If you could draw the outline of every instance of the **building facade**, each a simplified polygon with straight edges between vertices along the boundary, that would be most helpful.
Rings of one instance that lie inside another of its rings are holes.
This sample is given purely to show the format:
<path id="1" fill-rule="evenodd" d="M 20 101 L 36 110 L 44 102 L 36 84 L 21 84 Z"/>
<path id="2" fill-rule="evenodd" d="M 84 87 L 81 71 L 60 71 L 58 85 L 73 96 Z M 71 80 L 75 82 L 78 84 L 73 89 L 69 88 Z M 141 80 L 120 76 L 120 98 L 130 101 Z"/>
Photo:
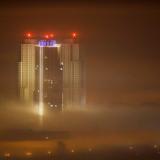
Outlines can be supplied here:
<path id="1" fill-rule="evenodd" d="M 67 39 L 69 40 L 65 40 L 61 45 L 60 52 L 61 56 L 61 60 L 63 63 L 63 103 L 66 108 L 77 108 L 83 104 L 81 104 L 82 94 L 82 87 L 83 89 L 81 70 L 81 61 L 79 53 L 79 44 L 77 43 L 72 39 Z"/>
<path id="2" fill-rule="evenodd" d="M 21 45 L 21 59 L 19 63 L 19 87 L 20 99 L 25 102 L 32 104 L 34 106 L 38 106 L 37 109 L 38 113 L 42 115 L 45 110 L 51 110 L 60 111 L 74 109 L 78 109 L 84 106 L 83 100 L 84 98 L 84 84 L 82 72 L 82 61 L 79 50 L 79 45 L 76 39 L 70 39 L 62 41 L 62 42 L 57 44 L 55 40 L 52 39 L 38 40 L 28 38 Z"/>

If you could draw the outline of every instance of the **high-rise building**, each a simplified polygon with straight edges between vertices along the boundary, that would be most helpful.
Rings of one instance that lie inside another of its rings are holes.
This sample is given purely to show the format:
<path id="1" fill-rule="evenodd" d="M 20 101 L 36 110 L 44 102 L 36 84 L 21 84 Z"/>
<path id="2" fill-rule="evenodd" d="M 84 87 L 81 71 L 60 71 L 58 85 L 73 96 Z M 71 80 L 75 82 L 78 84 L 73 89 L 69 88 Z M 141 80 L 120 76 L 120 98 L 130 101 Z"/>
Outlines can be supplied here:
<path id="1" fill-rule="evenodd" d="M 21 61 L 19 63 L 19 92 L 21 100 L 23 100 L 27 102 L 33 102 L 34 97 L 35 83 L 35 54 L 36 50 L 35 49 L 36 41 L 32 39 L 26 39 L 21 45 Z"/>
<path id="2" fill-rule="evenodd" d="M 66 108 L 76 108 L 81 105 L 81 101 L 82 97 L 81 98 L 82 92 L 82 83 L 81 70 L 81 66 L 82 64 L 80 59 L 79 50 L 79 44 L 73 39 L 69 39 L 62 42 L 60 50 L 61 57 L 61 61 L 63 62 L 63 99 L 63 103 Z"/>
<path id="3" fill-rule="evenodd" d="M 83 105 L 82 103 L 84 98 L 84 87 L 82 71 L 82 60 L 79 51 L 79 45 L 75 37 L 63 41 L 57 44 L 55 40 L 48 38 L 44 40 L 33 39 L 32 40 L 30 36 L 26 39 L 25 39 L 21 45 L 21 60 L 19 63 L 19 86 L 20 96 L 21 100 L 33 105 L 33 106 L 37 105 L 38 113 L 42 115 L 45 110 L 56 110 L 60 111 L 70 109 L 77 109 Z"/>

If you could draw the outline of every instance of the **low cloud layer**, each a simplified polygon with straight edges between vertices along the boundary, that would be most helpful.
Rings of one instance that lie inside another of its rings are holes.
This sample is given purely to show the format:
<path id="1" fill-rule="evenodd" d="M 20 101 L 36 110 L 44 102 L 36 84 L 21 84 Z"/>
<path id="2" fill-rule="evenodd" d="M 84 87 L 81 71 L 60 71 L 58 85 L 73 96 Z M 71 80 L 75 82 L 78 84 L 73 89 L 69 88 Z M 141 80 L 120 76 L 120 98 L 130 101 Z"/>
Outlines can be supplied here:
<path id="1" fill-rule="evenodd" d="M 68 111 L 61 113 L 57 112 L 53 112 L 45 113 L 43 118 L 38 116 L 34 111 L 33 107 L 22 104 L 18 104 L 10 102 L 9 103 L 1 104 L 0 111 L 0 117 L 1 123 L 0 128 L 1 130 L 8 129 L 21 129 L 44 130 L 50 130 L 57 131 L 57 130 L 77 132 L 90 132 L 97 133 L 95 132 L 118 131 L 127 131 L 129 130 L 133 131 L 138 130 L 144 130 L 157 131 L 160 129 L 159 124 L 160 117 L 159 116 L 160 110 L 158 107 L 153 109 L 150 107 L 143 107 L 139 108 L 135 106 L 136 107 L 118 107 L 94 109 L 88 109 L 76 111 Z"/>

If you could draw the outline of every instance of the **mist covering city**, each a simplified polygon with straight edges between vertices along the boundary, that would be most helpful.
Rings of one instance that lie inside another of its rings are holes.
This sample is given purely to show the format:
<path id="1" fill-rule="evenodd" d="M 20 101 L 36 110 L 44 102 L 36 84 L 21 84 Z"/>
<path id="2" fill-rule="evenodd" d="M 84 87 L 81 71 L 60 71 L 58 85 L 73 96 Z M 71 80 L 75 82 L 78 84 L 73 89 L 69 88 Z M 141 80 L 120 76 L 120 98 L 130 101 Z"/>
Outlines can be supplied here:
<path id="1" fill-rule="evenodd" d="M 158 160 L 160 156 L 160 73 L 159 69 L 160 65 L 159 61 L 160 55 L 159 41 L 160 33 L 160 4 L 155 1 L 134 1 L 110 1 L 102 2 L 98 1 L 88 2 L 79 1 L 75 2 L 70 1 L 54 2 L 47 1 L 38 3 L 29 1 L 25 2 L 15 3 L 7 2 L 1 3 L 0 10 L 1 28 L 0 51 L 1 55 L 0 62 L 0 71 L 1 75 L 0 80 L 0 159 L 50 159 L 61 160 L 84 159 L 88 160 L 115 159 L 131 159 Z"/>

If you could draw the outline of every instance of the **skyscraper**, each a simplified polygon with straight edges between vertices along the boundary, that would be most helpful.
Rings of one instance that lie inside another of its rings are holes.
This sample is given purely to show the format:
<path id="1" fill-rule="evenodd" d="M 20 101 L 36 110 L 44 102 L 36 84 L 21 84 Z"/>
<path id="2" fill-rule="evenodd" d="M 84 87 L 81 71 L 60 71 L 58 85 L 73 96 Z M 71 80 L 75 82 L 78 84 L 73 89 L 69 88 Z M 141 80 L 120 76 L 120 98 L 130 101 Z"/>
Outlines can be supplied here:
<path id="1" fill-rule="evenodd" d="M 33 39 L 32 40 L 30 36 L 26 39 L 25 39 L 21 45 L 21 60 L 19 63 L 19 86 L 20 96 L 21 100 L 26 102 L 32 105 L 37 105 L 38 113 L 42 115 L 45 110 L 56 110 L 60 111 L 70 109 L 76 109 L 82 106 L 82 101 L 84 98 L 84 89 L 82 71 L 82 60 L 80 56 L 79 49 L 79 45 L 74 35 L 72 39 L 65 40 L 58 44 L 54 39 L 47 37 L 47 39 L 37 40 L 39 39 Z"/>
<path id="2" fill-rule="evenodd" d="M 81 105 L 82 86 L 81 67 L 81 62 L 79 52 L 79 44 L 73 39 L 69 39 L 62 42 L 61 47 L 61 52 L 60 50 L 61 56 L 61 60 L 63 63 L 63 97 L 63 103 L 66 108 L 72 108 L 76 109 L 77 107 Z"/>
<path id="3" fill-rule="evenodd" d="M 36 40 L 30 39 L 25 39 L 21 45 L 21 61 L 19 63 L 19 92 L 21 100 L 32 103 L 34 98 L 35 82 L 35 51 Z"/>

